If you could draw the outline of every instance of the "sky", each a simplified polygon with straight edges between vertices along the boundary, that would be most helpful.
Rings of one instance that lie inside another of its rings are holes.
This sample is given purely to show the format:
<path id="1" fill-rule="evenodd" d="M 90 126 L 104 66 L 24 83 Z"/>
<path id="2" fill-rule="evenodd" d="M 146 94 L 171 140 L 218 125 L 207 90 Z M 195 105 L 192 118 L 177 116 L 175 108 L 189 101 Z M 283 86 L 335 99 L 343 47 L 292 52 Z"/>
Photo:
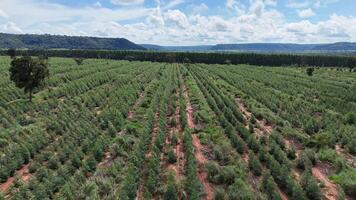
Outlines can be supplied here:
<path id="1" fill-rule="evenodd" d="M 356 42 L 356 0 L 0 0 L 0 32 L 24 34 L 24 33 L 106 37 L 125 38 L 140 44 L 177 45 L 204 45 L 234 43 L 313 43 Z"/>

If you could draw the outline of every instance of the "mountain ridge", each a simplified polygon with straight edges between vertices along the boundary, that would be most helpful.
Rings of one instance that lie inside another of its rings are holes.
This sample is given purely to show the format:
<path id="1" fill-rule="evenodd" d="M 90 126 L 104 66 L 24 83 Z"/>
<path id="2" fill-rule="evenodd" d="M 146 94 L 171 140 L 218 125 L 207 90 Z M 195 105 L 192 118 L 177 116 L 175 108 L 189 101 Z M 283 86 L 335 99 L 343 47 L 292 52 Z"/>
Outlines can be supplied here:
<path id="1" fill-rule="evenodd" d="M 319 51 L 356 51 L 356 43 L 350 42 L 336 42 L 338 43 L 320 44 L 306 44 L 284 43 L 252 43 L 230 44 L 203 45 L 199 46 L 162 46 L 158 45 L 142 44 L 142 46 L 150 50 L 169 51 L 179 51 L 183 50 L 192 51 L 240 51 L 263 52 L 296 52 Z"/>
<path id="2" fill-rule="evenodd" d="M 102 38 L 98 37 L 76 36 L 55 35 L 43 34 L 45 35 L 30 34 L 16 34 L 0 33 L 0 48 L 6 49 L 7 48 L 17 48 L 40 49 L 89 49 L 112 50 L 145 50 L 145 48 L 130 41 L 124 38 Z"/>

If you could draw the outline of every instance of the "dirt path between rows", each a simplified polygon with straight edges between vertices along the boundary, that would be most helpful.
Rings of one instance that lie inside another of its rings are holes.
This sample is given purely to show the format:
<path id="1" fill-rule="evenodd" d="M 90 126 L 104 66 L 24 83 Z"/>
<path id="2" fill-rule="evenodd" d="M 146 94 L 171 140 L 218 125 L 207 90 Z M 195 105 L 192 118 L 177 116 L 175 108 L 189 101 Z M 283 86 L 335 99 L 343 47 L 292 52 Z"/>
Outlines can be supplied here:
<path id="1" fill-rule="evenodd" d="M 135 109 L 137 109 L 139 105 L 140 105 L 143 100 L 145 95 L 143 91 L 139 96 L 139 97 L 135 103 L 132 109 L 129 111 L 128 115 L 127 119 L 128 117 L 128 120 L 132 120 L 134 117 L 134 113 Z"/>
<path id="2" fill-rule="evenodd" d="M 15 172 L 15 176 L 9 177 L 6 182 L 2 183 L 0 186 L 0 190 L 1 192 L 5 192 L 11 187 L 15 180 L 15 177 L 19 177 L 22 181 L 26 182 L 30 177 L 31 176 L 28 169 L 30 165 L 31 164 L 27 164 L 23 166 L 20 169 Z"/>
<path id="3" fill-rule="evenodd" d="M 337 185 L 331 182 L 324 171 L 325 170 L 318 162 L 312 169 L 312 173 L 314 177 L 322 183 L 326 187 L 322 188 L 322 192 L 326 200 L 336 200 L 338 196 L 338 192 Z"/>
<path id="4" fill-rule="evenodd" d="M 277 187 L 278 192 L 282 200 L 288 200 L 288 196 L 282 191 L 278 188 L 280 187 Z"/>
<path id="5" fill-rule="evenodd" d="M 258 131 L 254 131 L 260 136 L 263 133 L 269 134 L 273 131 L 274 127 L 273 125 L 269 125 L 265 119 L 260 120 L 256 118 L 256 122 L 259 126 L 260 127 Z M 236 97 L 235 100 L 244 117 L 247 123 L 251 119 L 252 113 L 249 111 L 248 111 L 247 107 L 243 101 L 240 97 Z M 248 127 L 248 123 L 246 125 L 246 127 Z"/>
<path id="6" fill-rule="evenodd" d="M 97 165 L 100 168 L 106 168 L 110 166 L 114 158 L 111 155 L 110 151 L 108 150 L 106 150 L 104 154 L 103 160 Z M 143 101 L 144 97 L 144 92 L 142 92 L 129 112 L 127 118 L 128 120 L 132 120 L 134 118 L 134 114 L 135 108 L 136 110 L 142 101 Z M 95 114 L 99 115 L 101 114 L 97 112 L 100 111 L 101 113 L 101 110 L 99 110 L 95 112 L 97 113 Z M 119 134 L 121 133 L 122 135 L 123 131 L 122 130 Z"/>
<path id="7" fill-rule="evenodd" d="M 149 150 L 145 155 L 145 162 L 143 165 L 143 166 L 142 170 L 146 170 L 146 167 L 147 161 L 152 154 L 152 148 L 156 140 L 159 124 L 159 114 L 158 110 L 155 114 L 154 119 L 154 124 L 153 129 L 151 135 L 152 136 L 151 145 Z M 137 194 L 135 200 L 139 200 L 143 199 L 144 186 L 145 180 L 148 177 L 141 177 L 141 179 L 140 184 L 136 193 Z"/>
<path id="8" fill-rule="evenodd" d="M 254 128 L 253 134 L 254 133 L 259 137 L 263 136 L 265 134 L 270 135 L 274 128 L 274 126 L 273 125 L 269 125 L 265 119 L 260 120 L 256 118 L 256 123 L 259 127 Z M 235 100 L 239 108 L 243 115 L 245 122 L 245 126 L 248 130 L 249 128 L 249 122 L 251 118 L 252 114 L 248 109 L 246 105 L 240 97 L 236 97 Z M 261 183 L 262 177 L 257 177 L 251 174 L 251 170 L 249 173 L 249 182 L 255 187 L 256 187 L 257 183 Z M 282 200 L 288 200 L 288 196 L 278 187 L 277 186 L 277 190 Z M 249 157 L 248 152 L 244 152 L 241 157 L 244 162 L 248 165 L 249 159 Z"/>
<path id="9" fill-rule="evenodd" d="M 200 141 L 200 140 L 196 134 L 192 134 L 192 141 L 194 149 L 195 158 L 197 161 L 199 166 L 198 167 L 198 177 L 204 188 L 205 193 L 206 195 L 201 199 L 206 200 L 210 200 L 214 199 L 214 190 L 211 185 L 207 179 L 207 173 L 204 169 L 204 165 L 208 160 L 204 154 L 204 148 Z M 195 128 L 195 126 L 193 118 L 193 112 L 194 112 L 189 99 L 189 95 L 188 90 L 185 85 L 183 86 L 184 92 L 184 96 L 186 100 L 186 114 L 187 118 L 188 126 L 191 130 Z"/>
<path id="10" fill-rule="evenodd" d="M 177 145 L 173 146 L 173 150 L 176 156 L 177 161 L 175 163 L 171 164 L 167 162 L 167 164 L 166 168 L 174 171 L 176 176 L 177 180 L 181 180 L 183 176 L 184 172 L 185 163 L 184 156 L 183 142 L 182 139 L 181 130 L 180 113 L 179 115 L 180 107 L 178 106 L 177 105 L 174 116 L 170 117 L 169 120 L 171 120 L 174 118 L 176 122 L 176 126 L 174 127 L 168 127 L 169 137 L 166 137 L 165 145 L 169 147 L 172 143 L 171 138 L 172 138 L 175 133 L 176 135 L 177 141 Z"/>
<path id="11" fill-rule="evenodd" d="M 186 99 L 186 114 L 187 118 L 188 126 L 190 129 L 194 129 L 195 127 L 194 121 L 193 118 L 193 114 L 194 112 L 189 99 L 189 95 L 188 90 L 184 84 L 183 88 L 184 92 L 184 95 Z"/>

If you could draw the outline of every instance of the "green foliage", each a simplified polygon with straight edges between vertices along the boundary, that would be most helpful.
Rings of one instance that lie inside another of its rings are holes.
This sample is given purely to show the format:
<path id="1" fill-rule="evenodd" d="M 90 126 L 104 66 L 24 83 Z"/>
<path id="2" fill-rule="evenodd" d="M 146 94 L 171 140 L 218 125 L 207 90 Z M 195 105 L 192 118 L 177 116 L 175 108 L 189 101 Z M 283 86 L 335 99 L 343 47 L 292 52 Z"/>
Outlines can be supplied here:
<path id="1" fill-rule="evenodd" d="M 356 113 L 354 112 L 348 112 L 345 117 L 345 122 L 351 125 L 356 124 Z"/>
<path id="2" fill-rule="evenodd" d="M 168 176 L 168 180 L 167 187 L 166 191 L 165 191 L 163 199 L 166 200 L 177 200 L 178 198 L 177 186 L 174 175 L 171 172 Z"/>
<path id="3" fill-rule="evenodd" d="M 259 176 L 262 174 L 262 166 L 260 162 L 253 153 L 250 153 L 249 156 L 249 167 L 253 173 L 254 175 Z"/>
<path id="4" fill-rule="evenodd" d="M 337 183 L 341 185 L 341 186 L 345 192 L 347 194 L 350 196 L 355 196 L 356 194 L 356 170 L 353 168 L 347 168 L 349 169 L 342 170 L 342 172 L 338 174 L 334 175 L 331 176 L 330 179 Z"/>
<path id="5" fill-rule="evenodd" d="M 229 186 L 228 191 L 228 199 L 235 200 L 252 200 L 256 199 L 256 195 L 254 193 L 246 184 L 243 180 L 239 179 L 237 179 L 234 183 L 233 185 Z"/>
<path id="6" fill-rule="evenodd" d="M 7 50 L 7 55 L 10 56 L 11 60 L 12 59 L 16 57 L 16 49 L 11 48 Z"/>
<path id="7" fill-rule="evenodd" d="M 31 102 L 32 100 L 32 94 L 35 88 L 37 88 L 43 84 L 45 80 L 49 75 L 49 71 L 47 62 L 44 60 L 38 58 L 34 58 L 30 57 L 26 56 L 28 57 L 15 58 L 12 60 L 10 70 L 10 80 L 14 82 L 16 86 L 17 87 L 22 89 L 23 88 L 26 93 L 29 93 L 29 98 Z"/>
<path id="8" fill-rule="evenodd" d="M 174 164 L 177 160 L 177 158 L 173 150 L 174 149 L 170 149 L 167 154 L 168 161 L 170 164 Z"/>
<path id="9" fill-rule="evenodd" d="M 307 68 L 307 71 L 306 72 L 308 76 L 313 76 L 313 74 L 315 70 L 314 68 Z"/>
<path id="10" fill-rule="evenodd" d="M 335 143 L 351 153 L 355 142 L 355 127 L 346 120 L 347 113 L 354 109 L 352 89 L 352 74 L 319 69 L 318 76 L 309 79 L 300 68 L 266 68 L 245 66 L 193 65 L 187 66 L 144 62 L 97 60 L 91 59 L 79 66 L 73 64 L 73 59 L 50 58 L 52 76 L 48 79 L 49 90 L 39 92 L 33 104 L 22 100 L 24 94 L 8 81 L 9 58 L 2 58 L 0 62 L 0 78 L 1 93 L 0 104 L 0 149 L 4 156 L 0 156 L 0 180 L 4 181 L 26 164 L 30 164 L 31 179 L 26 183 L 15 182 L 16 189 L 8 191 L 13 199 L 86 199 L 135 199 L 139 188 L 143 185 L 143 198 L 150 199 L 155 197 L 170 199 L 181 197 L 185 199 L 204 199 L 204 189 L 197 176 L 201 170 L 207 173 L 207 178 L 214 190 L 216 199 L 280 199 L 277 186 L 291 199 L 318 199 L 318 187 L 309 171 L 316 161 L 315 150 L 319 160 L 332 162 L 336 175 L 331 177 L 349 195 L 354 191 L 353 174 L 344 159 L 333 150 Z M 175 108 L 179 105 L 180 122 L 186 129 L 186 104 L 189 99 L 194 109 L 195 133 L 203 146 L 203 153 L 208 162 L 203 167 L 196 161 L 191 130 L 185 130 L 182 138 L 180 132 L 171 133 L 171 126 L 179 125 L 168 119 L 174 116 Z M 177 159 L 173 151 L 178 142 L 183 145 L 185 162 L 184 169 L 180 182 L 168 178 L 163 170 L 161 156 L 172 163 Z M 236 103 L 236 96 L 241 97 L 252 114 L 251 120 L 246 123 Z M 254 117 L 273 129 L 272 133 L 251 134 L 245 126 L 249 124 L 263 130 Z M 249 183 L 251 172 L 258 176 L 263 174 L 261 188 L 252 188 Z M 294 164 L 305 170 L 300 183 L 293 176 Z M 296 156 L 294 145 L 303 151 L 296 161 L 291 160 Z M 238 152 L 244 156 L 250 152 L 247 168 Z M 296 139 L 292 145 L 286 145 L 285 137 Z M 126 119 L 130 110 L 134 113 L 134 118 Z M 188 90 L 189 98 L 185 98 L 184 87 Z M 137 104 L 140 93 L 145 95 Z M 78 55 L 74 57 L 89 57 L 93 55 Z M 180 56 L 171 57 L 179 61 Z M 156 137 L 151 133 L 156 130 Z"/>
<path id="11" fill-rule="evenodd" d="M 322 199 L 322 195 L 319 188 L 317 183 L 312 176 L 310 171 L 305 171 L 302 176 L 301 181 L 301 185 L 306 193 L 306 196 L 310 199 L 318 200 Z"/>
<path id="12" fill-rule="evenodd" d="M 268 199 L 273 200 L 281 200 L 281 198 L 277 190 L 278 189 L 276 183 L 275 183 L 273 178 L 268 172 L 263 174 L 262 183 L 262 187 L 263 191 L 267 194 L 268 198 Z"/>
<path id="13" fill-rule="evenodd" d="M 77 65 L 82 65 L 84 61 L 84 58 L 74 58 L 74 62 L 75 61 Z"/>

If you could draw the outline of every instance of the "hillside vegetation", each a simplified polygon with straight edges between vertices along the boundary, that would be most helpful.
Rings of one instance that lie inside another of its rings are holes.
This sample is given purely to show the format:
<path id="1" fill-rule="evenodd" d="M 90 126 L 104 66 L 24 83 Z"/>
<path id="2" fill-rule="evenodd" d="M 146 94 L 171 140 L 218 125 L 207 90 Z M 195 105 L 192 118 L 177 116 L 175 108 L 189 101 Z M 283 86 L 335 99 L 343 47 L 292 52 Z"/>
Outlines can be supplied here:
<path id="1" fill-rule="evenodd" d="M 143 50 L 146 49 L 126 39 L 122 38 L 107 38 L 87 37 L 71 36 L 49 35 L 41 35 L 25 34 L 21 35 L 0 33 L 0 49 L 15 48 L 41 49 L 95 49 L 118 50 Z"/>

